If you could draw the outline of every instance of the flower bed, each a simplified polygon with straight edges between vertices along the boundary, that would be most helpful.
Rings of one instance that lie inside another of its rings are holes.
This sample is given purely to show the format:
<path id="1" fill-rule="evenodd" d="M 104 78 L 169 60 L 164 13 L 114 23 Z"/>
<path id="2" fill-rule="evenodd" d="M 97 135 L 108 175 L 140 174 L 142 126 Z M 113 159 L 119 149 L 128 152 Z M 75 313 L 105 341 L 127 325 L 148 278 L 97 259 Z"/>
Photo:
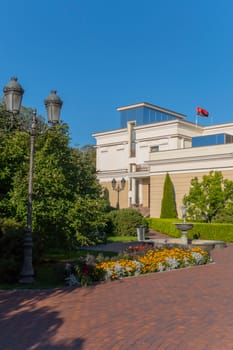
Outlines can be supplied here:
<path id="1" fill-rule="evenodd" d="M 125 277 L 149 273 L 167 271 L 197 265 L 205 264 L 211 261 L 209 254 L 205 251 L 198 247 L 195 247 L 191 249 L 171 248 L 173 249 L 145 249 L 144 254 L 137 255 L 143 251 L 143 249 L 134 249 L 134 254 L 130 254 L 132 249 L 127 249 L 126 254 L 120 255 L 116 259 L 107 260 L 102 257 L 98 257 L 96 258 L 89 255 L 85 258 L 80 259 L 73 267 L 69 264 L 69 273 L 67 276 L 67 281 L 69 285 L 79 284 L 82 285 L 87 285 L 97 281 L 108 280 L 114 280 Z"/>
<path id="2" fill-rule="evenodd" d="M 148 250 L 144 256 L 135 257 L 135 260 L 128 260 L 122 259 L 115 261 L 103 262 L 96 265 L 96 269 L 103 269 L 105 272 L 105 280 L 112 280 L 127 276 L 133 276 L 146 273 L 166 271 L 190 266 L 197 265 L 205 264 L 211 260 L 207 252 L 199 248 L 193 248 L 190 250 L 186 250 L 178 248 L 174 248 L 172 249 L 164 249 L 160 250 L 156 249 L 152 249 Z"/>

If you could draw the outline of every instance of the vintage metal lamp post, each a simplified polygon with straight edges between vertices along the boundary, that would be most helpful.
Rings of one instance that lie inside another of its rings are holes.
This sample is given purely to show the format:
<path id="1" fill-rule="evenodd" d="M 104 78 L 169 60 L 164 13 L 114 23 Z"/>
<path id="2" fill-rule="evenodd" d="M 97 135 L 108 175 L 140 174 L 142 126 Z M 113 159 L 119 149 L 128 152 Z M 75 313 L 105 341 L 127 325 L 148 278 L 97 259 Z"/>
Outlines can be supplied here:
<path id="1" fill-rule="evenodd" d="M 113 178 L 112 181 L 112 187 L 114 191 L 117 191 L 117 201 L 116 208 L 118 209 L 120 208 L 119 203 L 119 196 L 120 192 L 124 190 L 126 181 L 124 178 L 122 178 L 120 184 L 121 182 L 121 185 L 117 184 L 117 182 L 115 178 Z"/>
<path id="2" fill-rule="evenodd" d="M 36 122 L 37 124 L 36 110 L 33 110 L 32 117 L 32 122 L 31 127 L 29 131 L 30 137 L 30 164 L 29 171 L 28 194 L 27 222 L 26 230 L 24 240 L 24 260 L 23 265 L 20 276 L 20 283 L 32 283 L 34 280 L 34 274 L 32 260 L 32 249 L 33 245 L 32 238 L 32 212 L 33 190 L 33 178 L 34 156 L 34 149 L 36 133 Z M 17 78 L 13 77 L 9 83 L 3 88 L 4 94 L 4 99 L 7 111 L 13 114 L 13 116 L 17 115 L 20 110 L 22 99 L 24 91 L 20 84 L 17 82 Z M 53 125 L 59 122 L 61 108 L 63 103 L 60 98 L 56 95 L 56 91 L 52 91 L 48 98 L 44 100 L 46 108 L 48 117 L 48 122 Z"/>

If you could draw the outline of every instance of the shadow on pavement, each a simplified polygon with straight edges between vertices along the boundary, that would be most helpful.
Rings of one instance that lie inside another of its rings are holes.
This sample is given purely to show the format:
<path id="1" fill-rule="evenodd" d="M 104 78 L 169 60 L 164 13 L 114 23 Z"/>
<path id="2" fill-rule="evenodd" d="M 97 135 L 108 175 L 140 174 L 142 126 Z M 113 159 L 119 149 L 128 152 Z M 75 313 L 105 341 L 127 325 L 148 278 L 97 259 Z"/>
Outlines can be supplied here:
<path id="1" fill-rule="evenodd" d="M 82 349 L 85 340 L 81 338 L 69 339 L 68 335 L 60 329 L 64 325 L 64 320 L 61 316 L 59 311 L 55 310 L 54 304 L 57 295 L 60 299 L 61 293 L 67 294 L 73 290 L 71 289 L 64 289 L 66 290 L 52 291 L 0 291 L 0 350 L 75 350 Z M 49 305 L 45 305 L 50 297 L 52 297 L 51 301 Z"/>

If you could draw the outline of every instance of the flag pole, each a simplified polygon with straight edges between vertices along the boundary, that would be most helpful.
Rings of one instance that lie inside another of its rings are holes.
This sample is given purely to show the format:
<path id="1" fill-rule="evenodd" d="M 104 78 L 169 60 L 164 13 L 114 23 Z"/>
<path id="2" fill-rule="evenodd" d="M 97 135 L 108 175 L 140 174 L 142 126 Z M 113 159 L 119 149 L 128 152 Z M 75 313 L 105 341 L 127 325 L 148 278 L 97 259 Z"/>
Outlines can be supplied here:
<path id="1" fill-rule="evenodd" d="M 204 108 L 197 107 L 196 110 L 196 128 L 197 126 L 198 116 L 208 117 L 209 116 L 209 112 L 203 109 Z"/>

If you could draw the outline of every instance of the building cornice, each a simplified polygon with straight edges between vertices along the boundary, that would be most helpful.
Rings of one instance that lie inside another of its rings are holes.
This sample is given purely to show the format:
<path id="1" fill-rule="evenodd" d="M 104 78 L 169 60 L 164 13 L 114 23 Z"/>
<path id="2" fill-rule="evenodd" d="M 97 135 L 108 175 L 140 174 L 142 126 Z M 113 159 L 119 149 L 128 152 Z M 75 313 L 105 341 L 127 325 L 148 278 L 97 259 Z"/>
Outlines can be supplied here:
<path id="1" fill-rule="evenodd" d="M 194 162 L 210 160 L 221 159 L 231 158 L 233 161 L 233 150 L 232 152 L 219 154 L 205 155 L 207 154 L 201 155 L 196 155 L 185 157 L 180 157 L 161 159 L 157 160 L 157 159 L 146 161 L 144 162 L 149 165 L 154 165 L 169 164 L 176 163 L 174 164 L 181 163 Z"/>
<path id="2" fill-rule="evenodd" d="M 176 119 L 174 120 L 170 120 L 158 122 L 156 122 L 148 124 L 137 125 L 133 128 L 136 130 L 151 128 L 152 126 L 157 127 L 166 127 L 174 124 L 174 125 L 178 124 L 176 125 L 186 126 L 193 130 L 197 130 L 198 129 L 202 131 L 206 127 L 199 124 L 196 125 L 196 124 L 190 121 L 184 120 Z"/>
<path id="3" fill-rule="evenodd" d="M 169 170 L 169 175 L 170 174 L 184 174 L 193 173 L 208 172 L 212 170 L 217 171 L 231 171 L 233 170 L 233 166 L 216 166 L 213 168 L 206 166 L 207 167 L 189 168 L 182 168 L 182 170 L 178 169 L 174 170 Z M 155 170 L 150 172 L 150 176 L 157 175 L 165 174 L 168 172 L 167 170 L 165 171 L 158 170 L 158 171 Z"/>
<path id="4" fill-rule="evenodd" d="M 112 170 L 98 171 L 97 170 L 96 175 L 99 180 L 102 180 L 108 178 L 115 178 L 124 177 L 128 176 L 128 169 L 122 169 L 118 170 Z"/>
<path id="5" fill-rule="evenodd" d="M 94 137 L 98 137 L 114 134 L 121 133 L 125 133 L 127 132 L 127 128 L 119 128 L 121 129 L 116 129 L 108 131 L 104 131 L 92 133 L 92 136 Z"/>
<path id="6" fill-rule="evenodd" d="M 225 123 L 217 124 L 209 125 L 204 127 L 205 130 L 217 129 L 225 127 L 233 127 L 233 122 L 227 122 Z"/>
<path id="7" fill-rule="evenodd" d="M 145 142 L 149 142 L 150 141 L 152 142 L 166 139 L 167 141 L 170 138 L 179 138 L 189 140 L 193 139 L 192 138 L 192 136 L 190 136 L 183 134 L 181 134 L 177 133 L 179 134 L 174 134 L 161 136 L 151 137 L 137 139 L 136 142 L 138 144 Z M 150 146 L 149 143 L 148 146 Z"/>
<path id="8" fill-rule="evenodd" d="M 117 142 L 112 142 L 99 145 L 96 145 L 95 148 L 103 148 L 115 146 L 123 146 L 128 145 L 128 141 L 123 141 L 125 142 L 119 141 Z"/>

